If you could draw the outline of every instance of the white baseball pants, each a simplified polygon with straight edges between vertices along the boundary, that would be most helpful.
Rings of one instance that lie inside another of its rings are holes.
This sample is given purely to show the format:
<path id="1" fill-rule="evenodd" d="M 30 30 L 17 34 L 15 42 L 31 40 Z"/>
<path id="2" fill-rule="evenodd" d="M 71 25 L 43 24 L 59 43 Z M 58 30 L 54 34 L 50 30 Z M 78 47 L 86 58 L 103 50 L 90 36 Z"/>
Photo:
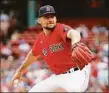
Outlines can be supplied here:
<path id="1" fill-rule="evenodd" d="M 89 70 L 90 64 L 86 66 L 81 70 L 78 70 L 71 73 L 62 74 L 58 75 L 53 74 L 51 77 L 49 77 L 46 79 L 36 84 L 29 92 L 51 92 L 56 89 L 58 88 L 62 88 L 69 92 L 85 92 L 88 86 L 89 78 Z"/>

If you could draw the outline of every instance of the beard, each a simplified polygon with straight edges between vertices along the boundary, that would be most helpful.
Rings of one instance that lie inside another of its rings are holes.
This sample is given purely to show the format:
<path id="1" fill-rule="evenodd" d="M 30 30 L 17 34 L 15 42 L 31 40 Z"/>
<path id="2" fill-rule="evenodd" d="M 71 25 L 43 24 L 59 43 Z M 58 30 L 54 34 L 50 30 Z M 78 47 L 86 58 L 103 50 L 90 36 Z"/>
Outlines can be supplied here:
<path id="1" fill-rule="evenodd" d="M 55 27 L 55 25 L 53 26 L 48 26 L 44 27 L 45 29 L 50 30 L 52 31 Z"/>

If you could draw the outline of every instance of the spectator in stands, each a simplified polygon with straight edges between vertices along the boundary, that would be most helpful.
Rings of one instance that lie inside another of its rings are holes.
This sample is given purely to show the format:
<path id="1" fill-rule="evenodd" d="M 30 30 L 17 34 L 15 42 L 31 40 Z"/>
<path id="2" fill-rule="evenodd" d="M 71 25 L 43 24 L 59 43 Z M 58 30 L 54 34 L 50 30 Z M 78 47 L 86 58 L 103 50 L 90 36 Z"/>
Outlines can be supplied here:
<path id="1" fill-rule="evenodd" d="M 108 30 L 107 27 L 104 26 L 100 24 L 96 24 L 98 25 L 94 25 L 91 30 L 94 34 L 95 36 L 95 40 L 98 44 L 99 43 L 104 40 L 105 36 L 106 38 L 108 34 Z"/>
<path id="2" fill-rule="evenodd" d="M 97 78 L 98 81 L 100 86 L 101 86 L 101 88 L 103 92 L 107 92 L 108 86 L 109 88 L 108 81 L 109 83 L 108 78 L 108 63 L 107 65 L 108 61 L 108 60 L 104 58 L 105 59 L 101 62 L 98 63 L 100 64 L 97 64 L 98 73 Z"/>
<path id="3" fill-rule="evenodd" d="M 76 28 L 77 31 L 80 31 L 83 38 L 87 38 L 88 37 L 88 33 L 89 31 L 88 26 L 87 28 L 84 24 L 80 24 L 79 27 Z"/>
<path id="4" fill-rule="evenodd" d="M 9 23 L 10 20 L 8 15 L 6 14 L 1 14 L 0 17 L 0 38 L 2 41 L 2 42 L 6 43 L 6 42 L 8 38 L 7 39 L 8 34 L 8 30 L 10 25 L 10 21 Z"/>
<path id="5" fill-rule="evenodd" d="M 23 61 L 25 57 L 30 49 L 30 45 L 24 40 L 20 40 L 19 42 L 19 46 L 18 46 L 20 53 L 20 57 Z"/>
<path id="6" fill-rule="evenodd" d="M 103 50 L 102 57 L 106 57 L 109 58 L 109 54 L 108 56 L 109 50 L 108 43 L 107 43 L 103 45 Z"/>
<path id="7" fill-rule="evenodd" d="M 19 33 L 19 32 L 15 30 L 12 34 L 10 40 L 11 41 L 18 41 L 20 39 L 21 35 L 21 33 Z"/>
<path id="8" fill-rule="evenodd" d="M 76 30 L 80 32 L 82 38 L 81 41 L 85 43 L 87 42 L 88 34 L 89 30 L 87 26 L 84 25 L 86 24 L 80 24 L 79 27 L 76 28 Z"/>
<path id="9" fill-rule="evenodd" d="M 11 47 L 12 55 L 14 58 L 15 59 L 19 59 L 20 57 L 20 52 L 18 47 L 19 45 L 19 41 L 11 41 L 10 44 L 11 42 Z"/>
<path id="10" fill-rule="evenodd" d="M 10 56 L 12 53 L 12 52 L 10 48 L 6 45 L 5 46 L 1 48 L 1 54 L 3 58 L 7 59 L 9 55 Z"/>

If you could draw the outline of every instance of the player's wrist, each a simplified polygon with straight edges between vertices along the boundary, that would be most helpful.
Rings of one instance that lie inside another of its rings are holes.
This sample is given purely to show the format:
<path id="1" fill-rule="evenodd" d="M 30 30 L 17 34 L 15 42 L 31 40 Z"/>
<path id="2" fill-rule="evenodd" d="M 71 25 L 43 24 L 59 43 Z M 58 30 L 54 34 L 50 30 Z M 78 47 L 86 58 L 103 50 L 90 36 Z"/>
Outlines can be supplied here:
<path id="1" fill-rule="evenodd" d="M 76 47 L 80 45 L 84 46 L 85 44 L 79 41 L 79 42 L 74 43 L 72 46 L 72 50 Z"/>
<path id="2" fill-rule="evenodd" d="M 72 50 L 77 46 L 79 46 L 77 45 L 81 42 L 77 42 L 72 45 Z"/>

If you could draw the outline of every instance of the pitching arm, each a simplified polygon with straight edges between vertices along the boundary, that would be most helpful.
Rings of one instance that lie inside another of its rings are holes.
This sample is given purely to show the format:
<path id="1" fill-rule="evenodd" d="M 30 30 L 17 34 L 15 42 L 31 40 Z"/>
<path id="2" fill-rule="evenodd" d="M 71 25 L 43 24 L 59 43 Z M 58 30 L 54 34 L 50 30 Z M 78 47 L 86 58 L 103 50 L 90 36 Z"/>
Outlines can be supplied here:
<path id="1" fill-rule="evenodd" d="M 19 82 L 20 81 L 21 81 L 24 70 L 28 68 L 27 67 L 31 65 L 31 64 L 37 60 L 38 60 L 42 59 L 40 55 L 34 56 L 32 52 L 32 50 L 30 50 L 30 51 L 26 57 L 23 63 L 18 69 L 15 73 L 13 77 L 12 78 L 11 83 L 14 84 L 15 87 Z"/>
<path id="2" fill-rule="evenodd" d="M 92 60 L 94 57 L 90 50 L 86 45 L 81 42 L 80 43 L 81 36 L 80 38 L 80 33 L 77 31 L 73 30 L 69 30 L 68 34 L 67 35 L 68 38 L 71 38 L 72 42 L 71 41 L 72 45 L 72 61 L 75 62 L 80 69 L 84 69 L 82 68 L 86 65 L 88 65 L 88 63 L 92 62 Z"/>
<path id="3" fill-rule="evenodd" d="M 70 38 L 71 39 L 71 43 L 72 45 L 80 41 L 81 39 L 80 32 L 77 31 L 73 29 L 72 29 L 70 30 L 69 30 L 67 34 L 67 38 Z"/>
<path id="4" fill-rule="evenodd" d="M 30 50 L 30 51 L 26 57 L 23 63 L 19 68 L 18 70 L 21 72 L 25 70 L 26 68 L 32 64 L 34 63 L 32 62 L 38 61 L 36 60 L 42 59 L 40 55 L 34 56 L 32 52 L 32 50 Z"/>

